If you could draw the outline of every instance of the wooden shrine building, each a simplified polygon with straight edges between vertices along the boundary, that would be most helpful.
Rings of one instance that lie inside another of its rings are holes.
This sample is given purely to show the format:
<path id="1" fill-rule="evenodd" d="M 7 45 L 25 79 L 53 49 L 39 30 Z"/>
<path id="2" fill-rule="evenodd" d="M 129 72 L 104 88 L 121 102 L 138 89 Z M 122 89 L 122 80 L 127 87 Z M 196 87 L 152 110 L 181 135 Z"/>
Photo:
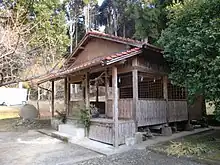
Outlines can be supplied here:
<path id="1" fill-rule="evenodd" d="M 186 92 L 184 88 L 173 86 L 168 78 L 168 68 L 164 59 L 163 54 L 161 49 L 147 43 L 125 38 L 118 37 L 98 32 L 90 32 L 85 35 L 72 54 L 66 60 L 62 68 L 58 71 L 47 75 L 38 80 L 38 84 L 48 81 L 52 81 L 52 112 L 54 116 L 54 81 L 61 79 L 65 79 L 65 97 L 66 109 L 69 115 L 74 113 L 71 107 L 70 92 L 70 84 L 83 84 L 84 90 L 83 98 L 87 107 L 90 105 L 90 86 L 94 85 L 103 87 L 105 91 L 104 97 L 104 101 L 99 101 L 96 95 L 96 105 L 102 115 L 91 118 L 91 123 L 88 138 L 117 146 L 125 143 L 126 137 L 132 137 L 139 127 L 167 124 L 175 122 L 184 121 L 188 121 L 188 114 L 186 96 Z"/>

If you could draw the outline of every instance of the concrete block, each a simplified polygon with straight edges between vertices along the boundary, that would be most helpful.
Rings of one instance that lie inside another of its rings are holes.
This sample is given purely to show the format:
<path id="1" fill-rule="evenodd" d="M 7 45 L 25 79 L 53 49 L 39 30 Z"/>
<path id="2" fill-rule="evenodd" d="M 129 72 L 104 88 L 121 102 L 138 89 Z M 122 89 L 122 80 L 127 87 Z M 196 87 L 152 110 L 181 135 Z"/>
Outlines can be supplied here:
<path id="1" fill-rule="evenodd" d="M 60 124 L 58 130 L 59 132 L 67 134 L 72 136 L 76 136 L 76 127 L 72 126 L 74 125 L 64 124 Z"/>
<path id="2" fill-rule="evenodd" d="M 142 142 L 143 142 L 143 133 L 139 132 L 136 132 L 135 135 L 135 143 L 138 144 Z"/>
<path id="3" fill-rule="evenodd" d="M 126 138 L 125 140 L 125 144 L 128 146 L 132 146 L 136 143 L 136 139 L 132 137 L 130 138 Z"/>
<path id="4" fill-rule="evenodd" d="M 83 128 L 76 128 L 76 134 L 77 138 L 84 138 L 85 136 L 85 129 Z"/>
<path id="5" fill-rule="evenodd" d="M 164 136 L 171 136 L 172 135 L 172 131 L 171 127 L 163 127 L 161 130 L 161 134 Z"/>

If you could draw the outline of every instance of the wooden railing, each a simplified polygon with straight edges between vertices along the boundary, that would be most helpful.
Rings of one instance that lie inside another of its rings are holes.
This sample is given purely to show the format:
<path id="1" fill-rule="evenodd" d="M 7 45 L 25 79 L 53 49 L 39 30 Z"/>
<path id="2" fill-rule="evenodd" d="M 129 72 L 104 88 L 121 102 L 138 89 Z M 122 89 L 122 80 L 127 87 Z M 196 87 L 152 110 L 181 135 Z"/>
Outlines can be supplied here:
<path id="1" fill-rule="evenodd" d="M 138 103 L 136 115 L 136 119 L 138 123 L 138 126 L 157 125 L 156 124 L 166 123 L 166 102 L 162 100 L 138 100 Z"/>
<path id="2" fill-rule="evenodd" d="M 166 100 L 155 100 L 139 99 L 137 103 L 136 120 L 138 124 L 138 126 L 142 126 L 155 125 L 165 123 L 167 122 L 166 104 Z M 187 101 L 168 101 L 168 121 L 170 122 L 183 121 L 188 119 L 187 105 Z M 132 99 L 119 99 L 118 103 L 119 119 L 132 119 L 132 110 L 133 106 Z M 108 109 L 106 112 L 106 114 L 108 118 L 112 118 L 113 114 L 112 109 L 112 100 L 108 100 Z"/>

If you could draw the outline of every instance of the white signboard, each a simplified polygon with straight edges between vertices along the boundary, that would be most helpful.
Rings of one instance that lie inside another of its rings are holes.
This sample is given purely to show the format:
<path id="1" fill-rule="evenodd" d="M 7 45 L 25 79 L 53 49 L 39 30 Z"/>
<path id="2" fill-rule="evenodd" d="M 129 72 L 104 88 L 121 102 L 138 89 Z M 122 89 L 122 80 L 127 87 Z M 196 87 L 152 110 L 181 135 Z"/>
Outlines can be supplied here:
<path id="1" fill-rule="evenodd" d="M 15 88 L 0 88 L 0 104 L 11 105 L 20 105 L 26 103 L 27 99 L 27 89 Z"/>

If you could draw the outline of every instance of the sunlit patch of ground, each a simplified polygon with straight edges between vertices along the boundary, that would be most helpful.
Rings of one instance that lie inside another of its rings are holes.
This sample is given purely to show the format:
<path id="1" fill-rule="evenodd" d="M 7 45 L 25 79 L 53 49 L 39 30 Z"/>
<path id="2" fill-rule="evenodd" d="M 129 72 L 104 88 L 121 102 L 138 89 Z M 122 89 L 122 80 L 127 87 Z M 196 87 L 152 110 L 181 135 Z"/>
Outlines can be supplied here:
<path id="1" fill-rule="evenodd" d="M 19 109 L 16 107 L 1 106 L 0 107 L 0 121 L 2 119 L 15 118 L 19 117 L 18 112 L 19 114 Z"/>
<path id="2" fill-rule="evenodd" d="M 170 155 L 179 156 L 190 157 L 198 160 L 202 160 L 210 162 L 220 162 L 220 129 L 216 129 L 211 131 L 193 135 L 189 136 L 169 142 L 161 144 L 158 145 L 153 147 L 152 150 L 158 151 Z"/>

